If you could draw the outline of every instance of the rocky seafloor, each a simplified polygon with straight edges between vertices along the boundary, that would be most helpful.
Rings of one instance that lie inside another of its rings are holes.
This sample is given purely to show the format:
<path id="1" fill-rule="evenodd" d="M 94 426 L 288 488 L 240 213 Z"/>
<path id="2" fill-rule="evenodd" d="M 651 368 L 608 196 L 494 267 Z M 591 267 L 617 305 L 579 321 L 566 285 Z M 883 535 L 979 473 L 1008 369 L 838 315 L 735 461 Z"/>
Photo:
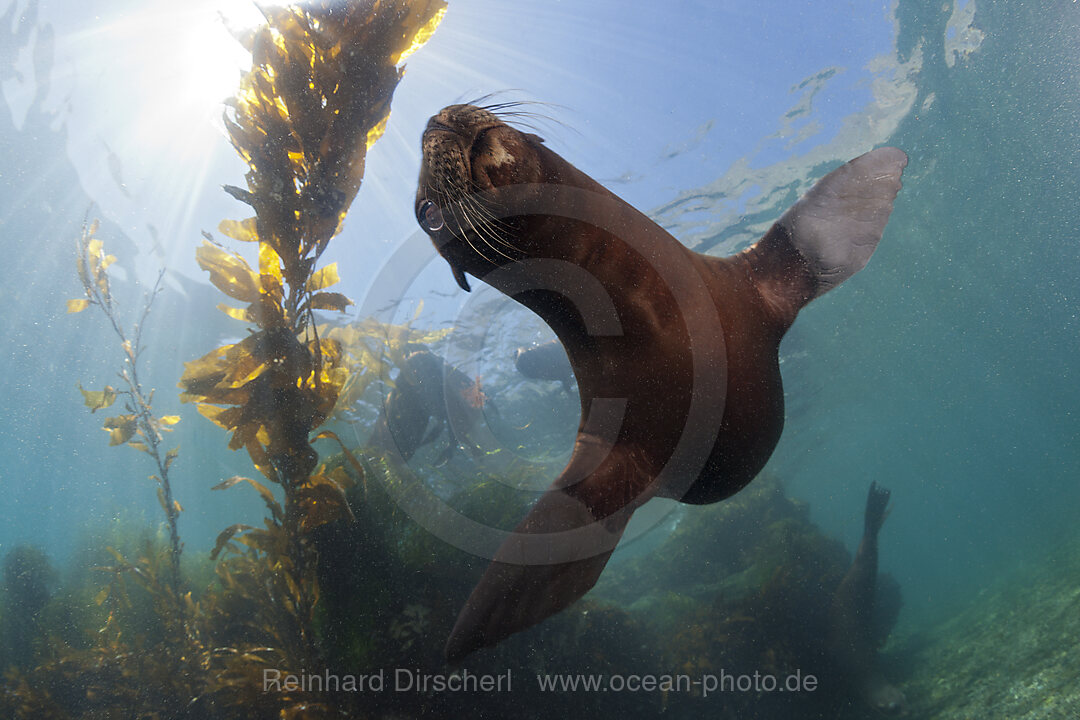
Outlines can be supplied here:
<path id="1" fill-rule="evenodd" d="M 937 626 L 894 642 L 896 657 L 910 672 L 903 685 L 911 706 L 910 717 L 938 720 L 986 720 L 994 717 L 1010 720 L 1080 720 L 1080 535 L 1076 535 L 1040 565 L 1028 568 L 977 595 L 963 612 Z"/>

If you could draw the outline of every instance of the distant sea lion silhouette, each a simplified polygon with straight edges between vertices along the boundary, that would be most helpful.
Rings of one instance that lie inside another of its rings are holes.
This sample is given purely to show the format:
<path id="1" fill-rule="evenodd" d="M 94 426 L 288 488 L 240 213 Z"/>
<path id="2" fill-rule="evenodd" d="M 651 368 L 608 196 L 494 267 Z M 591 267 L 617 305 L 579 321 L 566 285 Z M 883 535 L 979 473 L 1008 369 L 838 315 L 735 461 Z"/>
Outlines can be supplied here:
<path id="1" fill-rule="evenodd" d="M 726 259 L 691 252 L 661 227 L 549 149 L 541 138 L 506 125 L 496 112 L 514 115 L 503 106 L 451 105 L 430 119 L 422 137 L 423 158 L 415 204 L 416 217 L 464 290 L 469 291 L 468 272 L 533 310 L 549 324 L 567 351 L 579 388 L 583 416 L 569 464 L 501 547 L 459 615 L 444 652 L 451 663 L 561 611 L 592 588 L 634 511 L 652 497 L 661 496 L 697 504 L 716 502 L 742 489 L 762 468 L 780 438 L 784 415 L 777 345 L 801 308 L 863 268 L 880 240 L 908 158 L 896 148 L 876 149 L 831 172 L 789 209 L 753 247 Z"/>
<path id="2" fill-rule="evenodd" d="M 388 394 L 376 422 L 372 443 L 384 449 L 395 448 L 403 460 L 408 461 L 421 446 L 435 442 L 446 428 L 449 435 L 449 445 L 436 462 L 446 461 L 458 446 L 473 447 L 464 435 L 475 425 L 482 413 L 475 398 L 478 385 L 461 371 L 445 363 L 443 359 L 426 349 L 412 351 L 405 357 L 393 388 Z"/>
<path id="3" fill-rule="evenodd" d="M 845 677 L 852 678 L 855 688 L 869 705 L 880 711 L 888 713 L 902 713 L 906 711 L 906 701 L 903 693 L 885 679 L 877 665 L 874 631 L 872 624 L 878 569 L 878 534 L 887 514 L 890 491 L 871 483 L 867 499 L 863 535 L 852 565 L 835 592 L 829 615 L 828 650 Z"/>
<path id="4" fill-rule="evenodd" d="M 566 351 L 558 340 L 553 340 L 543 344 L 518 348 L 515 352 L 514 360 L 516 369 L 524 376 L 531 379 L 539 380 L 556 381 L 561 383 L 564 390 L 569 392 L 570 384 L 573 377 L 573 370 L 570 364 Z"/>

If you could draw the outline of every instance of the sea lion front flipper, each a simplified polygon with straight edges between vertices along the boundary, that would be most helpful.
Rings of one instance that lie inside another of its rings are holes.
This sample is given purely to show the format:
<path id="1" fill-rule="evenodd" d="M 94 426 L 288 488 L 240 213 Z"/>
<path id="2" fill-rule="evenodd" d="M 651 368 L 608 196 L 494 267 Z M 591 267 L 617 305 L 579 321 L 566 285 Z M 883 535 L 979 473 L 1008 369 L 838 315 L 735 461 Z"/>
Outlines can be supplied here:
<path id="1" fill-rule="evenodd" d="M 460 612 L 445 648 L 447 662 L 456 662 L 477 649 L 492 646 L 510 635 L 534 625 L 572 604 L 593 587 L 622 535 L 633 511 L 649 498 L 649 476 L 639 471 L 630 454 L 617 448 L 598 461 L 588 455 L 601 452 L 600 448 L 581 450 L 581 441 L 567 468 L 502 545 Z M 596 469 L 581 481 L 572 484 L 576 469 L 591 464 Z"/>
<path id="2" fill-rule="evenodd" d="M 445 419 L 437 419 L 434 425 L 429 428 L 417 446 L 423 446 L 433 442 L 442 434 L 445 424 Z"/>
<path id="3" fill-rule="evenodd" d="M 884 521 L 888 514 L 888 505 L 891 495 L 890 490 L 879 485 L 872 481 L 868 494 L 864 520 L 864 537 L 869 536 L 876 538 Z"/>
<path id="4" fill-rule="evenodd" d="M 897 148 L 883 147 L 859 156 L 822 178 L 780 218 L 754 247 L 755 263 L 763 272 L 758 284 L 771 302 L 782 309 L 788 324 L 803 305 L 839 285 L 864 267 L 880 241 L 901 185 L 901 175 L 908 162 L 907 154 Z"/>

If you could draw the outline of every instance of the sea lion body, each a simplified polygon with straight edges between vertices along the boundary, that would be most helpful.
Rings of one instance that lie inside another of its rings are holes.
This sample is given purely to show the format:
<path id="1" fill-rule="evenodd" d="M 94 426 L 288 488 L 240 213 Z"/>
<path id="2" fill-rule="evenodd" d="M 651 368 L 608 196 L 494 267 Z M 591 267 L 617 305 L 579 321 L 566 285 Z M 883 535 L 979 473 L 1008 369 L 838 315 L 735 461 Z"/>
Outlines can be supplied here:
<path id="1" fill-rule="evenodd" d="M 865 513 L 864 532 L 852 564 L 835 592 L 829 614 L 829 628 L 827 642 L 830 655 L 837 664 L 845 677 L 851 678 L 855 690 L 869 706 L 886 713 L 902 713 L 906 711 L 906 702 L 903 693 L 885 679 L 876 663 L 877 650 L 872 624 L 874 613 L 878 568 L 878 534 L 887 514 L 890 491 L 872 483 L 869 490 Z"/>
<path id="2" fill-rule="evenodd" d="M 448 458 L 455 448 L 467 442 L 464 436 L 479 419 L 480 411 L 470 399 L 470 391 L 476 387 L 474 382 L 459 370 L 446 364 L 444 360 L 428 350 L 416 350 L 406 356 L 398 375 L 394 387 L 388 394 L 376 422 L 373 442 L 383 449 L 394 448 L 399 456 L 408 462 L 419 448 L 435 441 L 447 427 L 450 435 L 450 443 L 444 455 Z"/>
<path id="3" fill-rule="evenodd" d="M 753 247 L 728 259 L 705 256 L 689 250 L 658 225 L 545 146 L 540 138 L 514 129 L 483 108 L 451 105 L 430 120 L 423 139 L 424 158 L 417 195 L 417 216 L 463 289 L 469 289 L 465 273 L 479 277 L 543 317 L 564 346 L 578 382 L 583 417 L 570 463 L 500 550 L 463 610 L 446 648 L 452 660 L 533 624 L 571 604 L 594 584 L 634 510 L 655 496 L 691 503 L 711 503 L 732 495 L 746 485 L 764 465 L 781 435 L 784 416 L 777 347 L 801 306 L 862 268 L 880 237 L 907 157 L 897 149 L 878 150 L 843 167 L 818 184 Z M 615 397 L 623 403 L 616 423 L 597 420 L 593 402 Z M 618 332 L 596 330 L 608 316 L 617 318 Z M 594 289 L 583 303 L 578 287 Z"/>
<path id="4" fill-rule="evenodd" d="M 569 391 L 570 384 L 573 378 L 573 371 L 566 352 L 559 340 L 554 340 L 543 344 L 518 348 L 515 352 L 514 359 L 515 368 L 525 377 L 530 379 L 560 382 L 564 390 Z"/>

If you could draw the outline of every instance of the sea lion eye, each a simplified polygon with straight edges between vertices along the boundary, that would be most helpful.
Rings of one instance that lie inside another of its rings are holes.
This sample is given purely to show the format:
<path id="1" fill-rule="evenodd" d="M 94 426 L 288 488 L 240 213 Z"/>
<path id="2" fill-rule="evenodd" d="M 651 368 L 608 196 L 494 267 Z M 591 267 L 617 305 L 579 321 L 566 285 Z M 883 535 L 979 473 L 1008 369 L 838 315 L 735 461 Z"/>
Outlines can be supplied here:
<path id="1" fill-rule="evenodd" d="M 441 229 L 444 225 L 444 221 L 441 209 L 436 204 L 429 200 L 425 200 L 419 207 L 417 211 L 417 219 L 422 228 L 428 232 L 435 232 Z"/>

